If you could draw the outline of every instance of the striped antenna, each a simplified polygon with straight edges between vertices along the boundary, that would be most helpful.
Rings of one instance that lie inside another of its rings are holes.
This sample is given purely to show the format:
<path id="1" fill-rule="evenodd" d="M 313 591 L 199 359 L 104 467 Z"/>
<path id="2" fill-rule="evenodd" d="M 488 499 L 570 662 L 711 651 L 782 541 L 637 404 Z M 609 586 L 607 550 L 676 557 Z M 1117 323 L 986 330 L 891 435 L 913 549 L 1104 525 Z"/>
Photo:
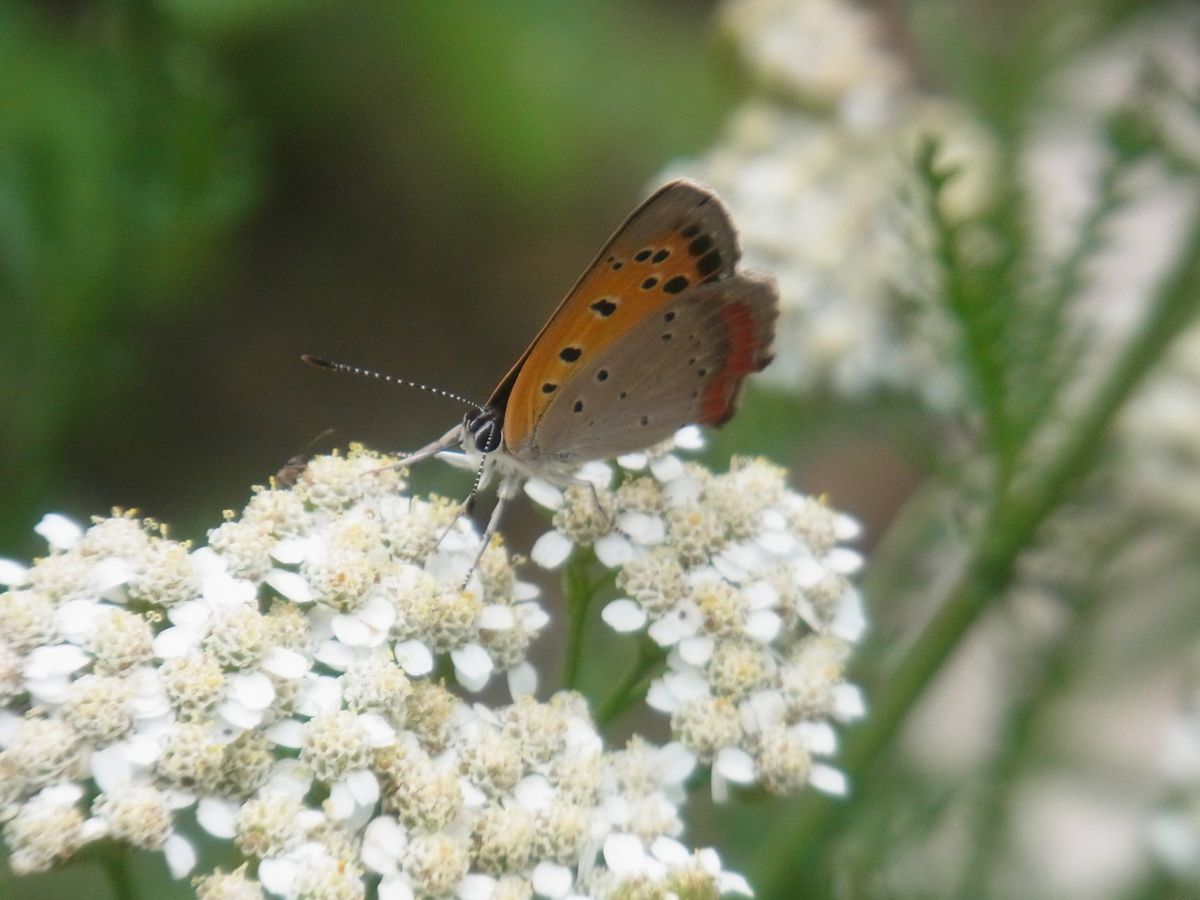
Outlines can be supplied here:
<path id="1" fill-rule="evenodd" d="M 331 361 L 324 358 L 304 353 L 301 358 L 303 362 L 316 367 L 351 374 L 370 377 L 390 383 L 402 385 L 445 397 L 465 404 L 475 409 L 481 409 L 479 404 L 454 392 L 430 386 L 399 377 L 385 374 L 377 371 L 343 363 Z"/>

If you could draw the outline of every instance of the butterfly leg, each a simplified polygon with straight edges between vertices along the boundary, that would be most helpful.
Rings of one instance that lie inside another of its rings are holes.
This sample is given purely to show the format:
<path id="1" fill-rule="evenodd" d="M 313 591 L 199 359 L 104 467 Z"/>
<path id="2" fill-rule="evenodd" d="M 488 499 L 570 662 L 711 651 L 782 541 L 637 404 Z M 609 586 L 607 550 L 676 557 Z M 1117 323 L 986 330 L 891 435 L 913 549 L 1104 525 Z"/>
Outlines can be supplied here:
<path id="1" fill-rule="evenodd" d="M 464 589 L 471 575 L 477 567 L 482 556 L 489 546 L 492 538 L 498 528 L 503 512 L 509 500 L 513 499 L 519 492 L 521 481 L 520 475 L 510 474 L 504 477 L 497 490 L 497 502 L 491 513 L 487 524 L 481 538 L 479 548 L 463 583 Z"/>

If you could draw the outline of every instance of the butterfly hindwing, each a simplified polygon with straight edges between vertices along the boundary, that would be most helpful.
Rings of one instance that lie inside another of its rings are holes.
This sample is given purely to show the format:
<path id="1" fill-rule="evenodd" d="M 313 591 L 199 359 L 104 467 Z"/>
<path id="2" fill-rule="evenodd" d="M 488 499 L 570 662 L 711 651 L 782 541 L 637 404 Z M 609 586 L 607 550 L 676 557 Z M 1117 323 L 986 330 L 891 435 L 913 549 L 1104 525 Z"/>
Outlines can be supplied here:
<path id="1" fill-rule="evenodd" d="M 726 208 L 710 191 L 690 181 L 676 181 L 663 187 L 642 204 L 614 234 L 492 396 L 489 406 L 505 409 L 503 430 L 506 449 L 518 456 L 530 440 L 541 419 L 585 368 L 594 368 L 594 361 L 655 313 L 673 305 L 701 287 L 730 277 L 739 257 L 735 231 Z"/>
<path id="2" fill-rule="evenodd" d="M 742 273 L 699 287 L 665 305 L 637 324 L 620 339 L 579 367 L 578 373 L 553 399 L 527 442 L 509 448 L 516 458 L 528 464 L 543 458 L 565 465 L 637 451 L 668 437 L 685 424 L 720 425 L 733 414 L 742 382 L 748 374 L 762 369 L 770 360 L 772 338 L 778 311 L 778 296 L 773 280 Z"/>

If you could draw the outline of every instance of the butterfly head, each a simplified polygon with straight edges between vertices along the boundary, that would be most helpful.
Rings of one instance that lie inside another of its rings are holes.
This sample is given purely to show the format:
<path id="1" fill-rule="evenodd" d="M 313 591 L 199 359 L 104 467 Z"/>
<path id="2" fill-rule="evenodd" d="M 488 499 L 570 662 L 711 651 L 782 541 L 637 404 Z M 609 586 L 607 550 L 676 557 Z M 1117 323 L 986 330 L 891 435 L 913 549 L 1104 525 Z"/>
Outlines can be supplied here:
<path id="1" fill-rule="evenodd" d="M 492 453 L 500 447 L 502 440 L 502 413 L 491 406 L 474 409 L 465 415 L 463 425 L 465 436 L 475 450 L 484 455 Z"/>

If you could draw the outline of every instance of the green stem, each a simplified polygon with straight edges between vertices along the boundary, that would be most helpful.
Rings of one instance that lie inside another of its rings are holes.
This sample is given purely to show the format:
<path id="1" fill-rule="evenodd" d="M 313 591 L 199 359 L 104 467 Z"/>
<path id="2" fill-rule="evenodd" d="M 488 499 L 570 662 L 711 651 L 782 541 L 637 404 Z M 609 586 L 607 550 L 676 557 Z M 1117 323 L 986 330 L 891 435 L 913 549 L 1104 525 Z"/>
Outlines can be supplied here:
<path id="1" fill-rule="evenodd" d="M 861 782 L 894 739 L 911 709 L 986 606 L 1003 592 L 1013 578 L 1015 560 L 1032 541 L 1040 525 L 1059 504 L 1069 489 L 1098 463 L 1100 443 L 1119 409 L 1175 336 L 1194 317 L 1200 302 L 1200 219 L 1194 219 L 1178 265 L 1162 286 L 1137 335 L 1131 340 L 1081 416 L 1075 422 L 1067 439 L 1051 451 L 1050 461 L 1021 487 L 1013 487 L 1000 501 L 955 586 L 946 594 L 947 599 L 892 673 L 878 680 L 882 686 L 864 727 L 849 736 L 842 762 L 853 783 Z M 822 838 L 834 832 L 833 820 L 845 815 L 863 797 L 861 790 L 839 804 L 811 797 L 789 827 L 779 828 L 760 854 L 763 866 L 759 882 L 766 896 L 787 885 L 793 873 L 810 861 Z"/>
<path id="2" fill-rule="evenodd" d="M 638 656 L 632 667 L 598 710 L 595 717 L 598 726 L 604 727 L 626 710 L 634 696 L 644 695 L 644 684 L 652 672 L 665 657 L 667 652 L 646 637 L 639 646 Z"/>
<path id="3" fill-rule="evenodd" d="M 568 618 L 568 630 L 563 680 L 563 688 L 570 690 L 577 688 L 588 610 L 597 586 L 589 579 L 589 569 L 594 556 L 590 549 L 573 553 L 565 569 L 563 578 L 565 601 Z"/>
<path id="4" fill-rule="evenodd" d="M 132 900 L 137 896 L 130 866 L 130 853 L 128 848 L 114 844 L 107 848 L 100 858 L 114 900 Z"/>

